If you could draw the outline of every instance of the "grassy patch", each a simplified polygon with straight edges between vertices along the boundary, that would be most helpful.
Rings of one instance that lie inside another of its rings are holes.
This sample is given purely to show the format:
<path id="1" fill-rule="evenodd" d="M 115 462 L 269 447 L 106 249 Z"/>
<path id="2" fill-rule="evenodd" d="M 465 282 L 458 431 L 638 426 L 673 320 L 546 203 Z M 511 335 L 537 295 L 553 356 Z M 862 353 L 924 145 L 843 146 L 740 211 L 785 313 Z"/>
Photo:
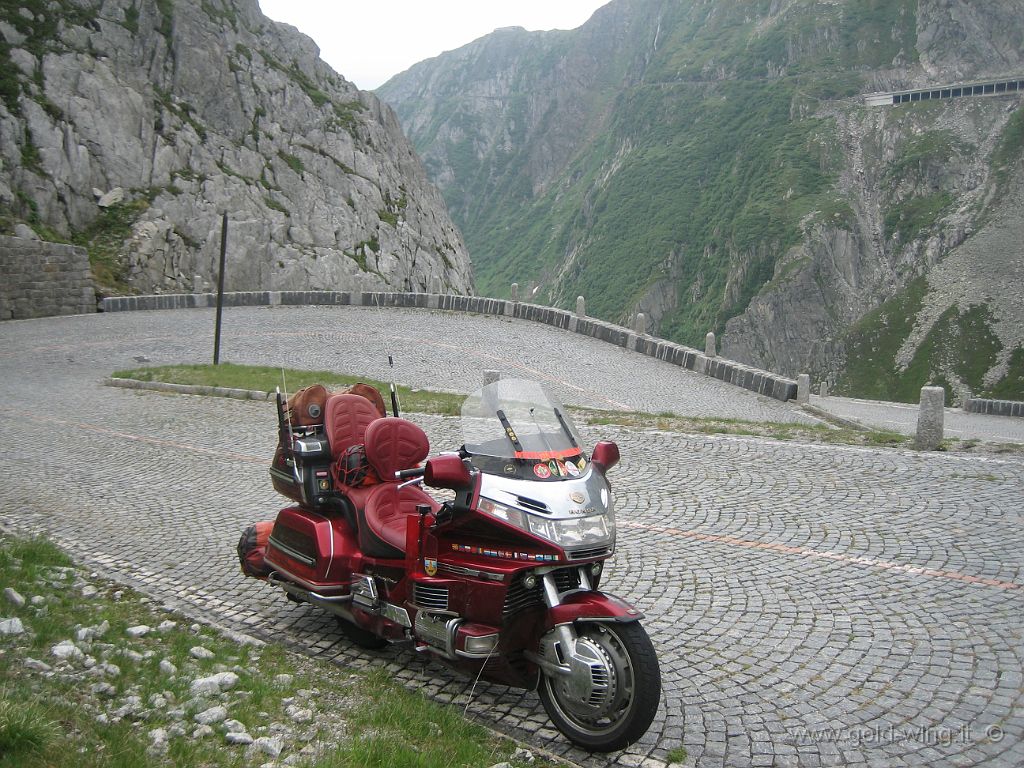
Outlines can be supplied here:
<path id="1" fill-rule="evenodd" d="M 1021 156 L 1024 151 L 1024 108 L 1018 108 L 1011 116 L 991 157 L 991 166 L 996 176 L 996 181 L 1000 187 L 1004 187 L 1011 175 L 1013 169 L 1020 161 Z"/>
<path id="2" fill-rule="evenodd" d="M 934 194 L 911 198 L 893 206 L 887 211 L 884 221 L 886 238 L 897 234 L 900 242 L 905 243 L 916 238 L 934 226 L 939 218 L 952 204 L 952 196 L 947 192 L 939 192 Z"/>
<path id="3" fill-rule="evenodd" d="M 901 389 L 902 374 L 896 369 L 895 357 L 903 342 L 912 331 L 915 319 L 922 306 L 927 287 L 926 279 L 922 277 L 913 281 L 899 294 L 865 316 L 850 329 L 847 338 L 847 362 L 835 386 L 836 394 L 873 399 L 889 400 L 897 398 L 896 392 Z M 907 402 L 917 402 L 918 397 Z"/>
<path id="4" fill-rule="evenodd" d="M 285 152 L 283 150 L 279 150 L 278 155 L 295 173 L 301 176 L 305 170 L 302 160 L 296 156 Z"/>
<path id="5" fill-rule="evenodd" d="M 669 751 L 666 757 L 666 761 L 671 764 L 674 763 L 683 763 L 687 759 L 688 753 L 685 747 L 680 746 Z"/>
<path id="6" fill-rule="evenodd" d="M 980 391 L 979 395 L 983 397 L 989 397 L 997 399 L 1024 400 L 1024 348 L 1017 346 L 1010 355 L 1008 369 L 1004 377 L 991 387 L 986 390 Z"/>
<path id="7" fill-rule="evenodd" d="M 814 443 L 899 447 L 910 445 L 912 438 L 896 432 L 869 430 L 862 430 L 824 425 L 808 425 L 797 423 L 774 423 L 710 417 L 683 417 L 668 413 L 653 414 L 585 409 L 573 409 L 575 416 L 582 422 L 592 426 L 610 425 L 694 434 L 716 434 L 746 436 Z"/>
<path id="8" fill-rule="evenodd" d="M 465 720 L 459 708 L 442 705 L 399 687 L 384 670 L 367 674 L 326 662 L 316 663 L 274 644 L 246 645 L 156 607 L 147 598 L 117 585 L 89 578 L 48 541 L 0 538 L 0 584 L 14 584 L 27 600 L 23 606 L 5 604 L 4 616 L 15 616 L 24 624 L 24 634 L 0 636 L 0 768 L 142 768 L 150 766 L 203 766 L 207 768 L 238 768 L 266 763 L 270 758 L 226 742 L 227 723 L 215 723 L 212 732 L 197 737 L 194 715 L 216 705 L 225 707 L 235 733 L 242 729 L 254 738 L 280 733 L 285 748 L 280 759 L 297 758 L 297 765 L 312 768 L 339 766 L 416 766 L 489 765 L 504 761 L 522 765 L 512 757 L 517 745 Z M 223 692 L 196 695 L 191 682 L 224 670 L 237 674 L 236 684 Z M 50 653 L 55 642 L 73 640 L 81 655 L 64 663 Z M 165 748 L 153 750 L 153 732 L 161 728 L 167 739 Z M 156 628 L 138 638 L 128 637 L 127 628 L 142 626 Z M 310 710 L 309 720 L 296 720 L 288 707 Z M 194 658 L 192 648 L 208 649 L 211 658 Z M 553 763 L 536 759 L 535 768 L 552 768 Z M 79 639 L 80 629 L 92 634 Z"/>
<path id="9" fill-rule="evenodd" d="M 117 204 L 107 208 L 84 230 L 73 235 L 72 242 L 88 250 L 91 269 L 98 293 L 102 296 L 124 294 L 131 291 L 128 281 L 128 265 L 123 252 L 124 241 L 130 236 L 132 226 L 150 205 L 146 198 Z"/>
<path id="10" fill-rule="evenodd" d="M 114 372 L 112 377 L 170 383 L 246 389 L 271 392 L 282 385 L 282 368 L 223 363 L 218 366 L 208 365 L 178 365 L 144 368 Z M 401 410 L 452 416 L 459 414 L 465 395 L 415 389 L 399 385 L 398 391 Z M 362 382 L 378 388 L 388 401 L 389 384 L 368 377 L 323 371 L 309 371 L 286 369 L 284 373 L 289 393 L 313 384 L 323 384 L 329 389 L 341 389 L 357 382 Z"/>

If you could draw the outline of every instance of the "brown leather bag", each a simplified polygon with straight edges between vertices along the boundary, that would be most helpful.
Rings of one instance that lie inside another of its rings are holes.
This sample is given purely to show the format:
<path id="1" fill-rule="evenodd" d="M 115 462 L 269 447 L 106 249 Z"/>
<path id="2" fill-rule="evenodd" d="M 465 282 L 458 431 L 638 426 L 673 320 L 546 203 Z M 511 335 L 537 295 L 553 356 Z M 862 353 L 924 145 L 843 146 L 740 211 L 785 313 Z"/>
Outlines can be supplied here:
<path id="1" fill-rule="evenodd" d="M 361 396 L 367 399 L 375 406 L 381 417 L 385 417 L 387 414 L 386 406 L 383 397 L 377 389 L 369 385 L 360 382 L 352 385 L 346 391 L 347 393 Z"/>
<path id="2" fill-rule="evenodd" d="M 324 419 L 324 411 L 327 399 L 330 394 L 324 385 L 316 384 L 299 390 L 289 397 L 285 406 L 285 421 L 293 427 L 304 427 L 322 424 Z"/>

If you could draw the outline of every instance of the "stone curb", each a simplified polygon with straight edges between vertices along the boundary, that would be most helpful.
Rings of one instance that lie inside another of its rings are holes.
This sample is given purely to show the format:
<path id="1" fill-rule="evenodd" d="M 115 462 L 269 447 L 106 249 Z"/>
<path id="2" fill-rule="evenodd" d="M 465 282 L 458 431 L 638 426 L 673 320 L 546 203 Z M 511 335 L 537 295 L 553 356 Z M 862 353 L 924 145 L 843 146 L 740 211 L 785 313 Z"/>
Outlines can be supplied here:
<path id="1" fill-rule="evenodd" d="M 217 387 L 202 385 L 190 385 L 144 381 L 132 379 L 116 378 L 105 378 L 102 383 L 106 386 L 110 386 L 138 390 L 149 390 L 181 394 L 226 397 L 243 400 L 268 401 L 274 398 L 276 393 L 242 389 Z"/>
<path id="2" fill-rule="evenodd" d="M 964 411 L 972 413 L 991 415 L 1015 417 L 1024 417 L 1024 402 L 981 398 L 970 398 L 965 400 L 962 407 Z"/>
<path id="3" fill-rule="evenodd" d="M 649 356 L 783 402 L 797 398 L 797 382 L 776 374 L 717 357 L 709 357 L 694 349 L 593 318 L 577 315 L 570 311 L 515 301 L 473 296 L 444 294 L 378 292 L 311 291 L 255 291 L 224 293 L 224 307 L 332 305 L 401 308 L 418 308 L 506 316 L 540 323 L 587 336 Z M 113 297 L 103 299 L 100 306 L 102 312 L 203 308 L 216 307 L 216 293 Z"/>

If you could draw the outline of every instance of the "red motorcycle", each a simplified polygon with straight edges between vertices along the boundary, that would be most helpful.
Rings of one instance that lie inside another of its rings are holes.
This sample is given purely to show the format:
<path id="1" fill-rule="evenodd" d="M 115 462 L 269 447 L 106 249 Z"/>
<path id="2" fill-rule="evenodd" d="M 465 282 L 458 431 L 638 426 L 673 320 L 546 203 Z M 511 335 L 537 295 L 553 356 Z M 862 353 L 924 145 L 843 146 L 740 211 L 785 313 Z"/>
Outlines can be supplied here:
<path id="1" fill-rule="evenodd" d="M 621 749 L 644 735 L 653 719 L 660 699 L 660 665 L 636 607 L 598 590 L 604 565 L 616 547 L 613 502 L 606 474 L 620 458 L 613 442 L 598 442 L 589 457 L 568 412 L 540 383 L 507 378 L 488 385 L 468 397 L 462 409 L 463 447 L 428 459 L 429 441 L 419 426 L 396 416 L 386 416 L 381 396 L 345 393 L 278 404 L 281 439 L 270 473 L 277 489 L 299 503 L 279 511 L 275 522 L 251 526 L 238 545 L 243 571 L 284 589 L 290 599 L 309 603 L 334 613 L 348 639 L 363 647 L 381 647 L 389 642 L 407 642 L 475 676 L 514 687 L 536 689 L 551 720 L 570 741 L 588 751 L 606 752 Z M 420 484 L 448 491 L 442 504 L 422 490 Z"/>

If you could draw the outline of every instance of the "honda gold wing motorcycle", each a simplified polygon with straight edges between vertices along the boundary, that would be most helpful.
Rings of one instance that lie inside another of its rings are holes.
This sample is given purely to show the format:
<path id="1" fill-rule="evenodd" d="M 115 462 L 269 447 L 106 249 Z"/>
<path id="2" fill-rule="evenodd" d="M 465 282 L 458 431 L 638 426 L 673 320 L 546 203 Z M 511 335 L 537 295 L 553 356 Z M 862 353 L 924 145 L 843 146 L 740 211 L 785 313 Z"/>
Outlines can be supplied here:
<path id="1" fill-rule="evenodd" d="M 660 671 L 655 651 L 635 607 L 599 589 L 605 563 L 614 553 L 616 532 L 612 493 L 606 474 L 620 459 L 613 442 L 599 442 L 589 455 L 568 412 L 541 383 L 504 378 L 469 395 L 461 410 L 463 445 L 458 451 L 431 456 L 427 435 L 415 424 L 387 411 L 375 388 L 330 394 L 322 387 L 301 391 L 286 401 L 278 395 L 279 443 L 270 472 L 275 488 L 297 503 L 280 510 L 275 521 L 249 526 L 238 547 L 243 571 L 283 589 L 290 598 L 334 613 L 346 637 L 364 648 L 404 641 L 475 677 L 537 692 L 552 722 L 571 742 L 588 751 L 605 752 L 621 749 L 641 737 L 653 721 L 660 697 Z M 423 490 L 424 485 L 438 490 L 439 501 Z"/>

